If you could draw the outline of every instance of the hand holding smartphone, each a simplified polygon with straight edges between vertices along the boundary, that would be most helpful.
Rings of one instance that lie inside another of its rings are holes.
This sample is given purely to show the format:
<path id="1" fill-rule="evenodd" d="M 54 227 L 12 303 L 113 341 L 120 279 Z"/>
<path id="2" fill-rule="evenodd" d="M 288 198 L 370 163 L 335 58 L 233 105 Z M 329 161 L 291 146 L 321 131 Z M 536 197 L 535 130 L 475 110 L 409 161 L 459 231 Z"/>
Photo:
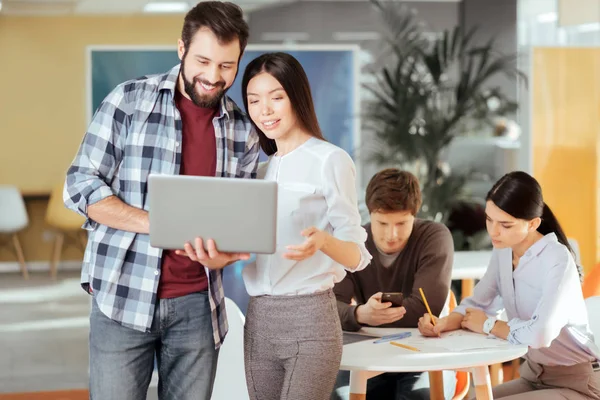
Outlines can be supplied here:
<path id="1" fill-rule="evenodd" d="M 384 292 L 386 293 L 382 293 L 381 302 L 388 302 L 392 303 L 392 307 L 402 307 L 404 298 L 403 293 L 399 292 Z"/>

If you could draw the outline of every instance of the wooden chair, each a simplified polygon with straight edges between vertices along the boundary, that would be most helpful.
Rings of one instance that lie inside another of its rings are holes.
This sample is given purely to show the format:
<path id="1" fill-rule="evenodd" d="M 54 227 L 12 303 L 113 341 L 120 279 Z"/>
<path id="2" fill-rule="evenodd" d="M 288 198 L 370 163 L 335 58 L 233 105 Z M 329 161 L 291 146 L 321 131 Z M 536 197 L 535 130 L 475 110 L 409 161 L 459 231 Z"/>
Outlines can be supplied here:
<path id="1" fill-rule="evenodd" d="M 597 264 L 593 270 L 584 277 L 584 281 L 582 287 L 583 294 L 586 299 L 590 297 L 600 296 L 600 264 Z"/>
<path id="2" fill-rule="evenodd" d="M 55 236 L 50 266 L 50 274 L 53 280 L 57 278 L 57 268 L 65 245 L 72 244 L 76 245 L 84 252 L 87 241 L 87 232 L 81 228 L 85 221 L 85 218 L 65 207 L 63 201 L 63 184 L 56 186 L 53 190 L 50 197 L 45 217 L 46 223 L 55 231 Z"/>

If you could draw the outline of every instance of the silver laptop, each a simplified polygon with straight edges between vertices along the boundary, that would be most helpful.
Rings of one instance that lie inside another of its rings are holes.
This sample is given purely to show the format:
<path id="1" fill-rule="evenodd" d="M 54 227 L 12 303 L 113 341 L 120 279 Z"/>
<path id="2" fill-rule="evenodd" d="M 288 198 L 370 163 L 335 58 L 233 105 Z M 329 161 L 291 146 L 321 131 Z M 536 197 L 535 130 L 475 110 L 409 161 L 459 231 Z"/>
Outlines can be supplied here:
<path id="1" fill-rule="evenodd" d="M 276 245 L 277 183 L 272 181 L 232 178 L 162 175 L 150 174 L 148 192 L 149 198 L 150 242 L 153 247 L 168 249 L 183 249 L 185 242 L 193 243 L 194 238 L 214 239 L 218 250 L 222 252 L 243 252 L 269 254 L 275 253 Z"/>

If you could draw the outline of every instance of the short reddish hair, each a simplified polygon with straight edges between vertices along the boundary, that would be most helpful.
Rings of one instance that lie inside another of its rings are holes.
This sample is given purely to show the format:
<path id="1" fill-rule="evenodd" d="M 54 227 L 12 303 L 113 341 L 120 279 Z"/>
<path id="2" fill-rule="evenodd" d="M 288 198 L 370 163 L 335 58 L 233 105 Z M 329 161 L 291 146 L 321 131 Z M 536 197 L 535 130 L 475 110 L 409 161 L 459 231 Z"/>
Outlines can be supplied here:
<path id="1" fill-rule="evenodd" d="M 377 212 L 384 213 L 388 212 L 409 211 L 412 215 L 416 215 L 422 204 L 422 196 L 418 180 L 412 173 L 394 168 L 389 168 L 376 173 L 371 179 L 366 190 L 366 205 L 370 213 Z"/>

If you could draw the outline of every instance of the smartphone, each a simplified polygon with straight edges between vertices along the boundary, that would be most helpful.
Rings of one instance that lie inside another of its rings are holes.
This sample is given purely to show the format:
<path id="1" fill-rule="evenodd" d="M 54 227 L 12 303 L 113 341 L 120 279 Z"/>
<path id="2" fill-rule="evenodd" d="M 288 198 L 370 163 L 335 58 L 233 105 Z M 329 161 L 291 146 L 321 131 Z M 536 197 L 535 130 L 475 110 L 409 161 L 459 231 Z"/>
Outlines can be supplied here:
<path id="1" fill-rule="evenodd" d="M 392 303 L 392 307 L 401 307 L 403 303 L 403 299 L 404 299 L 403 293 L 399 292 L 386 292 L 388 293 L 384 293 L 383 292 L 381 301 L 384 302 L 390 302 Z"/>

